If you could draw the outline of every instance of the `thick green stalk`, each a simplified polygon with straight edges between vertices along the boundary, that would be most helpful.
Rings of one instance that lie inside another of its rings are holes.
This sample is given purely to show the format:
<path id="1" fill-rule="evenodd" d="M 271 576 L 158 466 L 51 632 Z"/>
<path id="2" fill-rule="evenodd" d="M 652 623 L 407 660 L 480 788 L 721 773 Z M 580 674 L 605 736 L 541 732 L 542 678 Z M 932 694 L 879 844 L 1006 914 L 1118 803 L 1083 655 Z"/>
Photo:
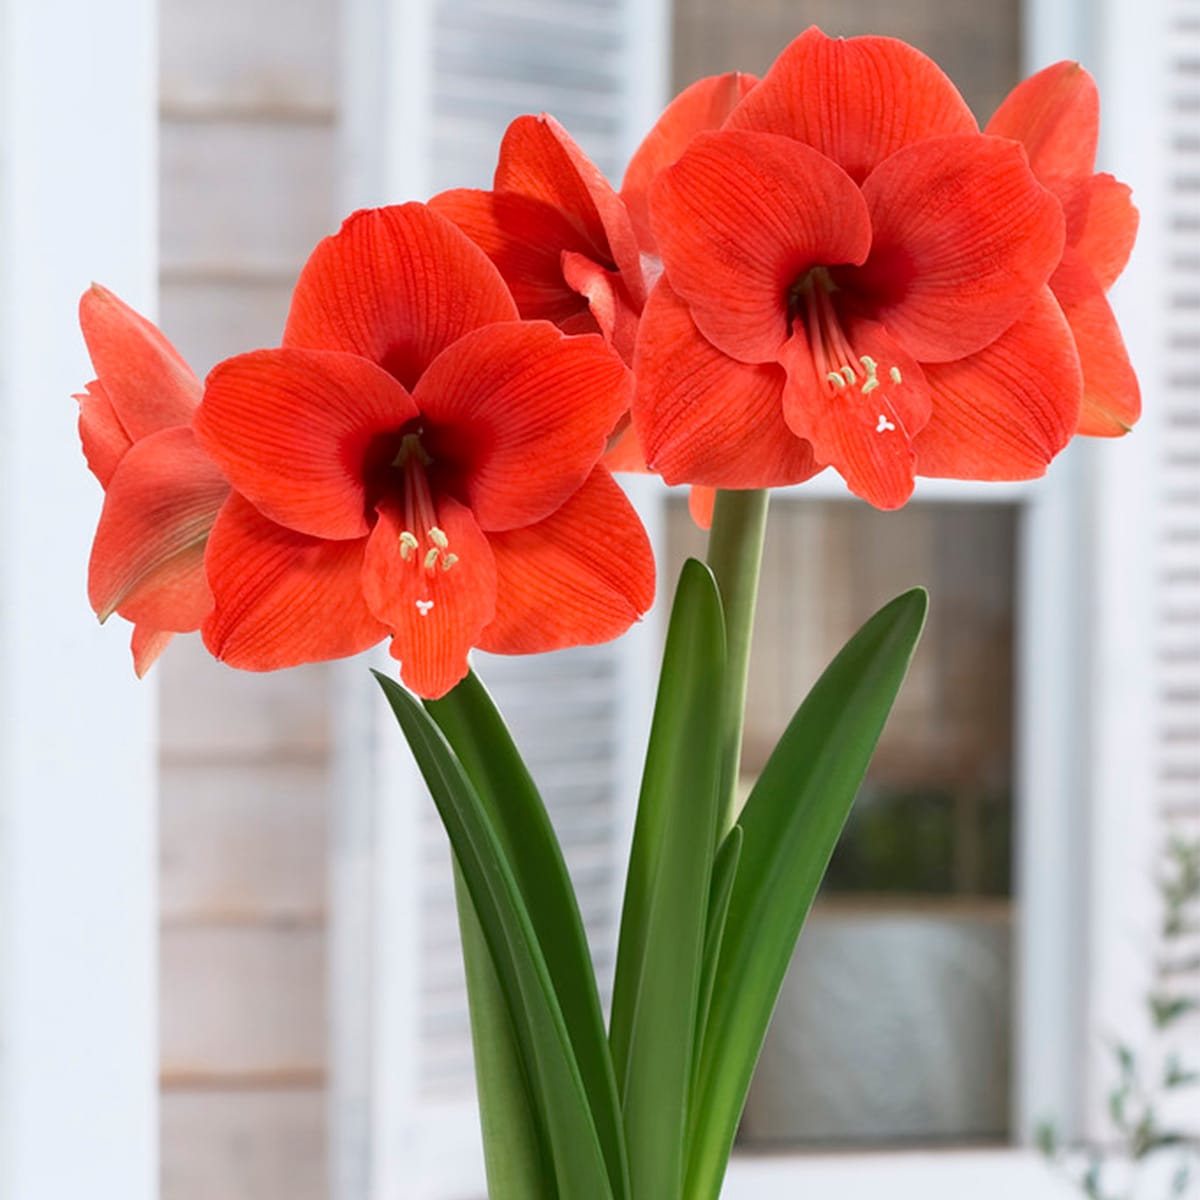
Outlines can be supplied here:
<path id="1" fill-rule="evenodd" d="M 718 845 L 737 819 L 737 797 L 749 660 L 767 516 L 769 492 L 765 489 L 740 491 L 722 490 L 717 492 L 706 559 L 716 579 L 725 615 L 727 658 L 721 787 L 722 809 L 717 831 Z"/>

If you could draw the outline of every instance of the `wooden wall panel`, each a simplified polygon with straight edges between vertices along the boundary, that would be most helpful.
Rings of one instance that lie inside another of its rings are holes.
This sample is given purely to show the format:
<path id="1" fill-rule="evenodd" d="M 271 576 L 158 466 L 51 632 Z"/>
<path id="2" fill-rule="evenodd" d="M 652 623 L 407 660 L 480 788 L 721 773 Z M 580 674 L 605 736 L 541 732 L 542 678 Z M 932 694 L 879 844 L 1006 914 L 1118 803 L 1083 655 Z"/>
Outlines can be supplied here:
<path id="1" fill-rule="evenodd" d="M 329 727 L 328 668 L 321 665 L 270 675 L 237 673 L 211 660 L 196 637 L 178 638 L 159 664 L 162 784 L 160 852 L 161 942 L 162 1200 L 316 1200 L 326 1194 L 326 884 Z M 161 325 L 200 375 L 231 354 L 279 343 L 294 278 L 316 242 L 335 228 L 334 191 L 338 29 L 336 0 L 163 0 L 160 13 L 161 251 Z"/>
<path id="2" fill-rule="evenodd" d="M 162 208 L 161 213 L 161 269 L 165 278 L 278 279 L 291 283 L 317 240 L 336 227 L 327 181 L 332 177 L 335 148 L 333 125 L 325 123 L 222 119 L 165 121 L 161 129 Z M 228 347 L 227 354 L 244 347 L 240 344 Z"/>
<path id="3" fill-rule="evenodd" d="M 251 1084 L 321 1080 L 325 1059 L 324 926 L 255 920 L 244 924 L 170 923 L 163 927 L 161 942 L 161 1067 L 164 1084 L 174 1087 L 199 1083 L 241 1088 Z"/>
<path id="4" fill-rule="evenodd" d="M 951 75 L 978 115 L 990 115 L 1018 76 L 1020 60 L 1020 5 L 1013 0 L 903 0 L 768 0 L 675 0 L 675 87 L 681 88 L 700 76 L 736 69 L 761 74 L 789 40 L 814 23 L 831 35 L 883 34 L 903 38 L 933 57 Z"/>
<path id="5" fill-rule="evenodd" d="M 318 920 L 326 905 L 327 819 L 328 781 L 324 772 L 306 763 L 248 763 L 234 772 L 221 765 L 179 763 L 163 765 L 160 843 L 160 905 L 163 922 L 275 920 Z"/>
<path id="6" fill-rule="evenodd" d="M 164 110 L 172 114 L 248 109 L 258 113 L 273 112 L 288 120 L 305 115 L 332 117 L 336 103 L 335 63 L 331 43 L 337 0 L 163 0 L 160 5 L 163 32 L 160 67 L 161 100 Z"/>
<path id="7" fill-rule="evenodd" d="M 231 1095 L 205 1090 L 172 1091 L 162 1097 L 162 1123 L 164 1146 L 171 1151 L 163 1159 L 163 1196 L 176 1200 L 321 1200 L 327 1195 L 324 1126 L 324 1092 L 314 1087 L 290 1090 L 267 1089 Z"/>

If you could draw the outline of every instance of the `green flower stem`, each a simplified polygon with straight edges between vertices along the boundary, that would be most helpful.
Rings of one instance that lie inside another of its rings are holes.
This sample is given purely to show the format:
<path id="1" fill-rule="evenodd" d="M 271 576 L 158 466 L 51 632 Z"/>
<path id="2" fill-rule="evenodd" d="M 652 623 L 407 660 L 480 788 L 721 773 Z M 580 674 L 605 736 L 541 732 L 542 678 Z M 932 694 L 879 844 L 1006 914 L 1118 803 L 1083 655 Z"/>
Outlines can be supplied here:
<path id="1" fill-rule="evenodd" d="M 718 845 L 736 821 L 738 813 L 737 790 L 739 777 L 749 659 L 767 517 L 769 492 L 765 490 L 719 490 L 716 497 L 706 559 L 716 579 L 724 610 L 728 658 L 724 720 L 721 792 L 723 802 L 717 833 Z"/>

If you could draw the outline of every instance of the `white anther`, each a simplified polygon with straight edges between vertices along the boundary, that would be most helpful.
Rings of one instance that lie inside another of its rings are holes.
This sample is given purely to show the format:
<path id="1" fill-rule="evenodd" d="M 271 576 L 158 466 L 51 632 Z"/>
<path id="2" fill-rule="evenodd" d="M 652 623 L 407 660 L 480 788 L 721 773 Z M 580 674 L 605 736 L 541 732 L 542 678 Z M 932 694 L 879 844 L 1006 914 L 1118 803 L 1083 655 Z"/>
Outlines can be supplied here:
<path id="1" fill-rule="evenodd" d="M 861 390 L 864 395 L 868 394 L 879 386 L 879 380 L 873 375 L 864 381 Z"/>
<path id="2" fill-rule="evenodd" d="M 436 547 L 428 550 L 425 556 L 423 565 L 426 569 L 430 569 L 434 567 L 441 552 Z"/>
<path id="3" fill-rule="evenodd" d="M 848 385 L 852 385 L 856 382 L 857 378 L 856 374 L 851 366 L 847 365 L 841 368 L 841 373 Z"/>
<path id="4" fill-rule="evenodd" d="M 443 560 L 442 565 L 443 571 L 447 571 L 459 561 L 458 556 L 452 553 L 446 555 Z"/>
<path id="5" fill-rule="evenodd" d="M 448 547 L 448 539 L 446 534 L 439 528 L 435 526 L 428 531 L 429 540 L 438 548 L 444 550 Z"/>
<path id="6" fill-rule="evenodd" d="M 889 374 L 893 383 L 900 384 L 902 381 L 901 371 L 898 367 L 894 366 L 890 368 Z"/>
<path id="7" fill-rule="evenodd" d="M 400 550 L 402 559 L 407 561 L 415 550 L 419 547 L 418 539 L 409 531 L 405 530 L 399 536 Z"/>
<path id="8" fill-rule="evenodd" d="M 847 386 L 845 381 L 840 373 L 832 371 L 827 374 L 827 380 L 839 388 L 843 388 Z"/>

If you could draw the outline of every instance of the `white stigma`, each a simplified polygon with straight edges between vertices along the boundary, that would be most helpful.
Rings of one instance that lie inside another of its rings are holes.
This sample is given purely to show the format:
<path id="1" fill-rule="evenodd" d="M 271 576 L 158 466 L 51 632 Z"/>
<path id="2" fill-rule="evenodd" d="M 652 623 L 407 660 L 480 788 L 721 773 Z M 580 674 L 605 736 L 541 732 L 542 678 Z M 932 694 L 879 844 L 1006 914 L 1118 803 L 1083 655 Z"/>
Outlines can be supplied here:
<path id="1" fill-rule="evenodd" d="M 434 600 L 416 600 L 415 605 L 422 617 L 427 617 L 434 604 Z"/>

